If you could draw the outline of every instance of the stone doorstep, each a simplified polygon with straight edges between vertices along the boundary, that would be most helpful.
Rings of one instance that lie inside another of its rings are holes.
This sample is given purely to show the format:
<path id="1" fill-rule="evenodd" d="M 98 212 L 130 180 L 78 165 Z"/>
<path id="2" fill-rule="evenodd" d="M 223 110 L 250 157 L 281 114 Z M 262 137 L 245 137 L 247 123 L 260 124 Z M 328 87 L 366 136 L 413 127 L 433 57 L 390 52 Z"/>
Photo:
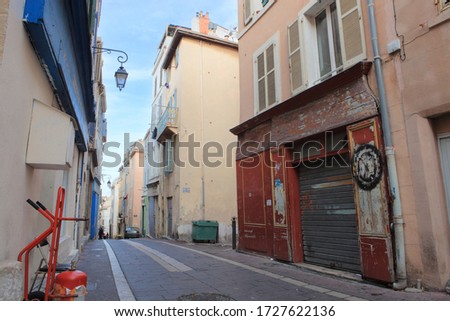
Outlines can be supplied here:
<path id="1" fill-rule="evenodd" d="M 239 250 L 235 250 L 239 253 L 255 256 L 286 264 L 299 268 L 303 268 L 303 269 L 323 274 L 359 282 L 363 282 L 364 281 L 361 275 L 354 273 L 346 271 L 332 269 L 307 263 L 296 263 L 282 262 L 277 260 L 258 253 Z"/>
<path id="2" fill-rule="evenodd" d="M 352 273 L 347 271 L 337 270 L 306 263 L 292 263 L 292 265 L 302 268 L 329 275 L 351 280 L 356 281 L 362 282 L 363 280 L 361 275 L 360 274 Z"/>

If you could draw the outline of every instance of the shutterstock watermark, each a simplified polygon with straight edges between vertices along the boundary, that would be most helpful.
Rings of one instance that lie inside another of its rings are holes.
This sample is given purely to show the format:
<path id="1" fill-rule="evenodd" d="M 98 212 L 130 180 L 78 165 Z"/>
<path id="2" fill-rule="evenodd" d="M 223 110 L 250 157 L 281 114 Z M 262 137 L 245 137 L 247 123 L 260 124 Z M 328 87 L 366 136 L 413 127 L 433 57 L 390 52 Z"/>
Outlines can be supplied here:
<path id="1" fill-rule="evenodd" d="M 246 141 L 240 144 L 236 142 L 231 142 L 225 145 L 216 141 L 208 141 L 203 143 L 192 134 L 182 141 L 169 139 L 161 142 L 155 140 L 131 142 L 129 133 L 124 134 L 123 146 L 120 142 L 108 142 L 104 144 L 103 151 L 104 156 L 102 164 L 103 168 L 114 168 L 123 164 L 125 160 L 129 159 L 130 152 L 134 152 L 138 159 L 138 166 L 142 167 L 147 166 L 158 168 L 165 168 L 169 166 L 200 168 L 200 167 L 217 168 L 221 167 L 232 168 L 236 162 L 236 155 L 243 160 L 239 163 L 245 168 L 258 167 L 263 161 L 269 167 L 274 166 L 270 158 L 261 157 L 261 152 L 269 150 L 283 159 L 287 155 L 286 150 L 290 155 L 290 162 L 285 162 L 287 167 L 296 167 L 301 164 L 309 168 L 330 167 L 336 166 L 345 167 L 350 166 L 348 158 L 344 156 L 348 149 L 348 140 L 342 139 L 342 135 L 335 137 L 334 132 L 325 132 L 321 137 L 299 143 L 272 140 L 271 132 L 264 135 L 262 141 Z M 283 144 L 286 148 L 282 154 L 277 154 Z M 324 157 L 332 153 L 333 157 Z"/>

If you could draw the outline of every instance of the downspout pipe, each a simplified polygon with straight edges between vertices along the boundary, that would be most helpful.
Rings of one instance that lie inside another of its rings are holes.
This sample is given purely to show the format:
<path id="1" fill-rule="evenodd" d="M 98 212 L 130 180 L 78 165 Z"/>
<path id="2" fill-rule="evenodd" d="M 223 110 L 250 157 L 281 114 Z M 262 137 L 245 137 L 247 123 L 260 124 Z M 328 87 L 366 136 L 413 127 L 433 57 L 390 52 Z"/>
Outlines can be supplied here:
<path id="1" fill-rule="evenodd" d="M 388 174 L 390 193 L 393 199 L 393 219 L 395 238 L 395 251 L 396 255 L 395 268 L 395 281 L 392 287 L 396 290 L 402 290 L 407 287 L 406 266 L 404 234 L 404 222 L 402 212 L 396 163 L 394 149 L 392 141 L 390 121 L 387 105 L 386 93 L 384 83 L 384 79 L 382 67 L 382 60 L 380 56 L 379 50 L 376 21 L 375 17 L 374 0 L 367 0 L 373 54 L 377 85 L 379 97 L 379 104 L 385 147 L 385 151 Z"/>

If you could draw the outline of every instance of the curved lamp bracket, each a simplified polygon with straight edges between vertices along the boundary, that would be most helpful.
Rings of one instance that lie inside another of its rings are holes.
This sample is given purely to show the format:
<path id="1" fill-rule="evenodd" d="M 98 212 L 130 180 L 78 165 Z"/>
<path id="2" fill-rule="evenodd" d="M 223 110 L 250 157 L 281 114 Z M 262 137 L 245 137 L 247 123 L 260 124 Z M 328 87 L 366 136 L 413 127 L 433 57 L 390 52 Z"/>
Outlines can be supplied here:
<path id="1" fill-rule="evenodd" d="M 125 56 L 119 55 L 117 58 L 118 62 L 122 64 L 128 61 L 128 57 L 127 53 L 121 50 L 107 48 L 103 47 L 99 47 L 93 46 L 92 49 L 94 50 L 94 54 L 102 52 L 106 52 L 106 53 L 110 54 L 113 52 L 117 52 L 122 54 Z"/>

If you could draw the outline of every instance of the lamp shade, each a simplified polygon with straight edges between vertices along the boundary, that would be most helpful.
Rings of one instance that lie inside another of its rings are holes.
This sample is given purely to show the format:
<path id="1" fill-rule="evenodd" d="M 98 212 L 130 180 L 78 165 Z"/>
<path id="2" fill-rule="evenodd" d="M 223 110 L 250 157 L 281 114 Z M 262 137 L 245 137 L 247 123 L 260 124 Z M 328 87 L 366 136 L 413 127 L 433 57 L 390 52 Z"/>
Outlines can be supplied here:
<path id="1" fill-rule="evenodd" d="M 116 84 L 120 91 L 121 90 L 125 87 L 126 80 L 128 76 L 128 74 L 122 65 L 121 67 L 117 68 L 119 69 L 115 72 Z"/>

